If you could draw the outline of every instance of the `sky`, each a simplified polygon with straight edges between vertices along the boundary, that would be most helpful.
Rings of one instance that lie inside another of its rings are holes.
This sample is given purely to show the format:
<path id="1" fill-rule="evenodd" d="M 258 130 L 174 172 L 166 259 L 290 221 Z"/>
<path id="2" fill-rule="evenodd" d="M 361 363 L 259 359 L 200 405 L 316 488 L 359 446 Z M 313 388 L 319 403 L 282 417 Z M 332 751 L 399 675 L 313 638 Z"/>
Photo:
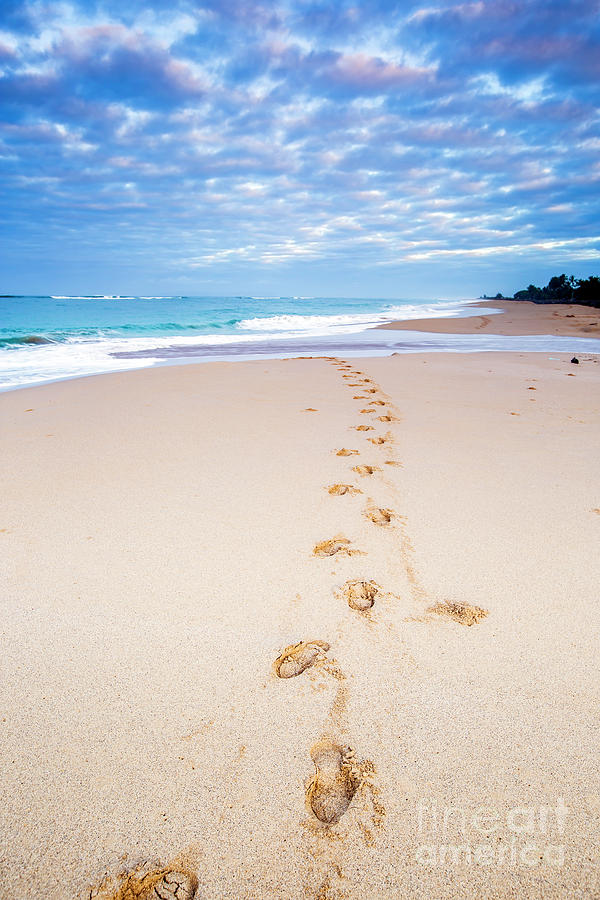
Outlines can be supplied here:
<path id="1" fill-rule="evenodd" d="M 455 298 L 510 292 L 564 272 L 581 277 L 600 273 L 600 0 L 494 0 L 391 3 L 384 0 L 286 0 L 261 4 L 253 0 L 117 0 L 68 2 L 0 0 L 0 293 L 105 293 L 242 294 Z"/>

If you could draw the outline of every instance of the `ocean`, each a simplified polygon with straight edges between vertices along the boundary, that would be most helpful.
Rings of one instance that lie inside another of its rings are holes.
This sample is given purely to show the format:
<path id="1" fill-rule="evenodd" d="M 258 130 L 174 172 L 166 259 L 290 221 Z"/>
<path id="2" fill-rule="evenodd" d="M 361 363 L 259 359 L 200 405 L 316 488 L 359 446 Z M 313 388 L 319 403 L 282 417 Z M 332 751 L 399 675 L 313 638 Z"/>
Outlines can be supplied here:
<path id="1" fill-rule="evenodd" d="M 374 327 L 387 321 L 432 317 L 463 316 L 473 313 L 465 302 L 441 300 L 344 299 L 321 297 L 272 297 L 90 296 L 13 296 L 0 298 L 0 391 L 68 378 L 138 368 L 157 364 L 310 355 L 375 355 L 423 350 L 584 350 L 599 352 L 600 341 L 579 341 L 563 338 L 501 338 L 497 336 L 430 335 L 414 332 L 379 331 Z"/>
<path id="2" fill-rule="evenodd" d="M 444 302 L 403 301 L 393 302 L 375 299 L 351 299 L 280 297 L 88 296 L 15 296 L 0 298 L 0 390 L 70 377 L 149 366 L 163 360 L 247 358 L 317 352 L 328 339 L 349 339 L 382 322 L 403 318 L 457 314 L 461 304 Z M 289 347 L 295 342 L 300 342 L 298 352 Z"/>

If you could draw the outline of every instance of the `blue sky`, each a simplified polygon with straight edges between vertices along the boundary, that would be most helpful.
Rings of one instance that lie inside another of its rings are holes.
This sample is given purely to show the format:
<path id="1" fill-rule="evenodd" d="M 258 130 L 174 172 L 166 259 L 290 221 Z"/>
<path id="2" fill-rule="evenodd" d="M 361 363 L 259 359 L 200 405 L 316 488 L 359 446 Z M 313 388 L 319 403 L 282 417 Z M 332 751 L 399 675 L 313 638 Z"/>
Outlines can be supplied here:
<path id="1" fill-rule="evenodd" d="M 412 3 L 293 0 L 260 4 L 252 0 L 59 2 L 0 0 L 0 89 L 1 293 L 110 292 L 211 294 L 220 293 L 403 297 L 460 297 L 514 290 L 557 273 L 600 274 L 600 2 L 553 0 Z"/>

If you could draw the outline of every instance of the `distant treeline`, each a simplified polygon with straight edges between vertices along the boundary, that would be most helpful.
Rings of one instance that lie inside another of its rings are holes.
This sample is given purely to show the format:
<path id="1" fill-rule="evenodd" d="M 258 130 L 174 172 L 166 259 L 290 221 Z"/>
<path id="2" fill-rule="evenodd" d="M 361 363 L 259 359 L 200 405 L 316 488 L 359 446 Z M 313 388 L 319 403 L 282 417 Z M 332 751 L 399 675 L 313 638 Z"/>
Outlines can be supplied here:
<path id="1" fill-rule="evenodd" d="M 524 300 L 542 304 L 565 303 L 573 303 L 600 308 L 600 277 L 592 276 L 586 279 L 576 279 L 572 276 L 561 275 L 552 277 L 547 285 L 541 288 L 531 284 L 526 288 L 515 293 L 513 297 L 504 296 L 499 292 L 494 298 L 484 295 L 483 299 Z"/>

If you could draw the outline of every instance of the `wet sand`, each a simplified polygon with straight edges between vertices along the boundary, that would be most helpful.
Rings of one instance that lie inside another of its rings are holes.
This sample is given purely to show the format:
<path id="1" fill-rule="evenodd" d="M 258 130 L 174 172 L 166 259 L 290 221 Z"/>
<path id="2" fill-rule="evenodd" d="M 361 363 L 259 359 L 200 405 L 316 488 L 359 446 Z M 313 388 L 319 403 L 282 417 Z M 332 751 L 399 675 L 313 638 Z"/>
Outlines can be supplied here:
<path id="1" fill-rule="evenodd" d="M 482 301 L 477 300 L 470 304 L 479 309 L 489 308 L 503 310 L 500 314 L 484 315 L 476 315 L 458 318 L 417 319 L 383 324 L 377 328 L 388 330 L 402 330 L 449 334 L 472 334 L 483 333 L 512 336 L 549 334 L 557 336 L 600 337 L 600 310 L 573 304 L 542 305 L 526 301 L 498 301 L 494 300 Z"/>
<path id="2" fill-rule="evenodd" d="M 599 895 L 600 775 L 598 761 L 599 653 L 600 417 L 598 357 L 586 356 L 574 367 L 566 354 L 413 354 L 343 362 L 322 359 L 190 365 L 99 376 L 0 395 L 2 502 L 0 541 L 2 585 L 2 802 L 0 806 L 0 896 L 15 898 L 205 898 L 591 897 Z"/>

